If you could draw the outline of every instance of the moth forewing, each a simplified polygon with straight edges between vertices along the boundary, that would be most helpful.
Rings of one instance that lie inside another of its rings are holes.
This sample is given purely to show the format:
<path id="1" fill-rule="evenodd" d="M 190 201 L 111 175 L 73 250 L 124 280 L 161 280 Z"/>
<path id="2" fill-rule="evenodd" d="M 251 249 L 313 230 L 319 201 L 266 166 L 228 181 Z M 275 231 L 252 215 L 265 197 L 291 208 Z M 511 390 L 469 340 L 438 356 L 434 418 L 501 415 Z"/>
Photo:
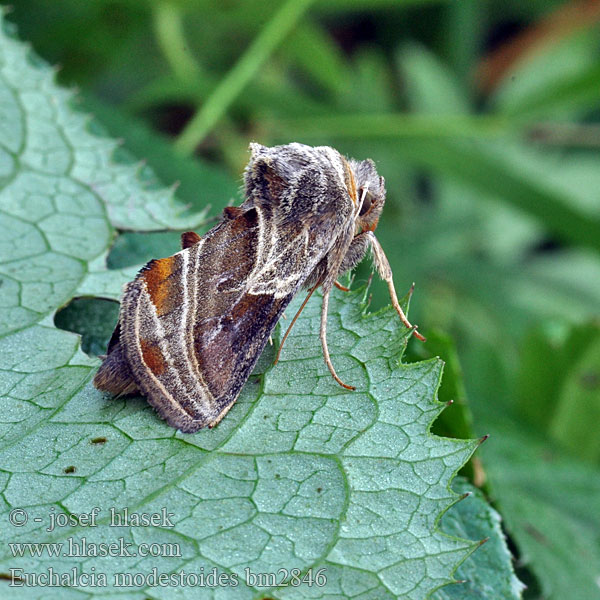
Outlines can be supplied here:
<path id="1" fill-rule="evenodd" d="M 335 372 L 327 346 L 327 315 L 329 295 L 339 276 L 357 265 L 371 246 L 376 269 L 388 285 L 394 306 L 406 327 L 411 327 L 398 303 L 387 259 L 373 233 L 385 202 L 385 186 L 372 161 L 347 160 L 331 147 L 311 147 L 296 143 L 272 148 L 251 144 L 252 155 L 245 173 L 245 201 L 240 207 L 226 207 L 221 221 L 201 238 L 192 231 L 182 235 L 182 251 L 171 257 L 149 262 L 126 288 L 117 327 L 105 358 L 95 378 L 95 387 L 115 394 L 139 389 L 164 420 L 186 433 L 217 424 L 234 404 L 284 310 L 302 286 L 310 289 L 309 295 L 321 285 L 323 293 L 320 334 L 325 362 L 336 381 L 348 389 Z"/>

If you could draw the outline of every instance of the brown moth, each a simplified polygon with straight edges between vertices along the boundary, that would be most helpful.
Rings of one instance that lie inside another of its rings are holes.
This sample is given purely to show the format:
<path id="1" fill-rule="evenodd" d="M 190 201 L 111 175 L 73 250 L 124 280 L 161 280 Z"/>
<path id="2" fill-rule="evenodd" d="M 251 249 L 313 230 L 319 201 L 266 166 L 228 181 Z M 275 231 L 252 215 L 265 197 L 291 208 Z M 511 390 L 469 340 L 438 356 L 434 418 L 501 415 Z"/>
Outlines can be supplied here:
<path id="1" fill-rule="evenodd" d="M 346 159 L 330 146 L 314 147 L 296 143 L 270 148 L 251 143 L 251 158 L 245 172 L 245 200 L 241 206 L 225 208 L 221 222 L 202 237 L 191 231 L 182 235 L 182 250 L 171 257 L 150 261 L 124 290 L 119 320 L 94 383 L 97 388 L 119 395 L 140 392 L 169 424 L 187 434 L 218 423 L 234 404 L 281 315 L 301 287 L 310 289 L 302 308 L 315 289 L 321 285 L 323 295 L 320 334 L 325 361 L 334 379 L 342 386 L 353 389 L 338 378 L 327 350 L 326 329 L 329 295 L 339 276 L 357 265 L 370 247 L 378 274 L 387 282 L 393 305 L 405 326 L 422 339 L 406 318 L 397 299 L 389 263 L 374 233 L 385 202 L 384 179 L 377 174 L 373 161 Z"/>

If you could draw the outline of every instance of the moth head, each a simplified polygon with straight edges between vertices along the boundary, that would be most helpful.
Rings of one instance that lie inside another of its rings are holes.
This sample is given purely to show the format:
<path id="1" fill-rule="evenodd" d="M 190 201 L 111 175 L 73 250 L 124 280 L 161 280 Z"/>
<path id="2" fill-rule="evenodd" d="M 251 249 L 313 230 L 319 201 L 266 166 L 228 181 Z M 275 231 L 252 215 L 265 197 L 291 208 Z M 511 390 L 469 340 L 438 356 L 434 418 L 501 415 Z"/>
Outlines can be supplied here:
<path id="1" fill-rule="evenodd" d="M 351 160 L 350 163 L 355 177 L 357 192 L 357 214 L 355 218 L 357 227 L 364 231 L 373 231 L 376 227 L 384 205 L 386 192 L 384 178 L 378 175 L 373 161 L 369 159 L 362 161 Z"/>

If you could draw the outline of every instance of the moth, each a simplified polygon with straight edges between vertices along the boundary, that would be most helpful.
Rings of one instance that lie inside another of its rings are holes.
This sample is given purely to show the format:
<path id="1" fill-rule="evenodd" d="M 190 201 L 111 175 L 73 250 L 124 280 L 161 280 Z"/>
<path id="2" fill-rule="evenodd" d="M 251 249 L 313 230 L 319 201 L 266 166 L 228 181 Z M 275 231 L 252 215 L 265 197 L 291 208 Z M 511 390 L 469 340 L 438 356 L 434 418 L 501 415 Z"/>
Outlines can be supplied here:
<path id="1" fill-rule="evenodd" d="M 94 381 L 96 388 L 118 395 L 141 392 L 167 423 L 187 434 L 218 423 L 232 407 L 286 307 L 302 287 L 310 291 L 283 338 L 282 344 L 309 297 L 320 286 L 322 290 L 320 337 L 325 362 L 334 379 L 345 388 L 355 389 L 338 378 L 327 348 L 327 317 L 330 292 L 337 282 L 339 276 L 356 266 L 371 248 L 374 265 L 389 289 L 392 303 L 404 325 L 424 340 L 404 315 L 395 293 L 390 265 L 374 233 L 385 202 L 385 185 L 372 160 L 346 159 L 333 148 L 292 144 L 272 147 L 250 144 L 251 157 L 244 175 L 245 201 L 238 207 L 226 207 L 219 223 L 202 237 L 191 231 L 182 235 L 182 250 L 171 257 L 150 261 L 124 289 L 119 320 Z"/>

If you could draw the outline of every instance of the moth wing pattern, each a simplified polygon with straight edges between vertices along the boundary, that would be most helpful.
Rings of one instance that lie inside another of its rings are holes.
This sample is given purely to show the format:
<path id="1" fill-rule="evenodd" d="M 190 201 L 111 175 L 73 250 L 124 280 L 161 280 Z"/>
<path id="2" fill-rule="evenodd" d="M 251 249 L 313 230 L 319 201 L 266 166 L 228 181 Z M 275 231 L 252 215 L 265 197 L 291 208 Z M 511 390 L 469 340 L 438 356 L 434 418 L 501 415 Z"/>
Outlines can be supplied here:
<path id="1" fill-rule="evenodd" d="M 186 433 L 217 424 L 235 402 L 284 310 L 301 287 L 321 280 L 328 271 L 327 262 L 330 251 L 342 235 L 351 240 L 353 204 L 343 183 L 344 174 L 331 178 L 331 161 L 341 161 L 340 155 L 329 147 L 311 149 L 318 155 L 307 158 L 290 144 L 289 156 L 282 156 L 263 146 L 252 145 L 253 155 L 245 174 L 246 200 L 240 207 L 231 207 L 224 212 L 223 221 L 201 238 L 188 235 L 183 240 L 184 249 L 171 257 L 150 261 L 125 289 L 118 326 L 120 331 L 95 379 L 96 387 L 114 392 L 106 383 L 114 372 L 119 374 L 119 386 L 124 387 L 130 374 L 130 386 L 139 388 L 159 414 L 171 425 Z"/>

